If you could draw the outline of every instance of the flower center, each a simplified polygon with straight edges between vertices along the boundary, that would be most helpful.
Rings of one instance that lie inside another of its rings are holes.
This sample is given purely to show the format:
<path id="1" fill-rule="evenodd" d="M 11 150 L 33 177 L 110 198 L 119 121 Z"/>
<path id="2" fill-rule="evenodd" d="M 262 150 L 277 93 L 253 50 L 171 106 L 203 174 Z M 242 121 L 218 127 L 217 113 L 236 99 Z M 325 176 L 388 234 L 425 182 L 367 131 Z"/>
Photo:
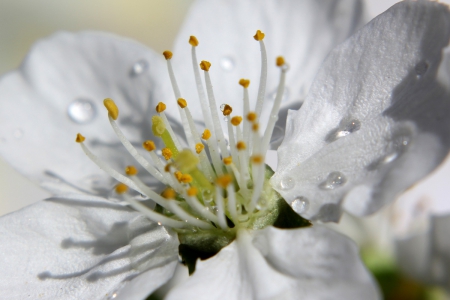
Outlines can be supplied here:
<path id="1" fill-rule="evenodd" d="M 264 164 L 265 157 L 276 122 L 285 84 L 285 77 L 288 67 L 281 56 L 275 60 L 281 71 L 277 93 L 265 132 L 260 136 L 259 118 L 262 109 L 267 77 L 267 57 L 263 40 L 265 36 L 259 29 L 254 37 L 260 44 L 262 64 L 260 82 L 255 111 L 250 110 L 248 89 L 250 81 L 242 78 L 239 82 L 243 89 L 243 105 L 244 116 L 232 116 L 233 108 L 227 104 L 223 104 L 220 108 L 227 124 L 228 146 L 221 124 L 209 73 L 211 65 L 208 61 L 197 62 L 196 49 L 199 43 L 195 37 L 191 36 L 189 42 L 192 47 L 192 59 L 197 88 L 206 127 L 202 133 L 198 131 L 186 100 L 181 95 L 171 63 L 172 52 L 166 50 L 163 54 L 167 62 L 167 67 L 185 134 L 188 147 L 184 148 L 171 126 L 165 113 L 166 105 L 160 101 L 156 107 L 156 115 L 152 117 L 152 130 L 154 135 L 162 140 L 165 146 L 161 151 L 161 157 L 156 152 L 155 143 L 151 140 L 144 141 L 142 145 L 149 155 L 151 160 L 146 159 L 126 138 L 116 123 L 120 111 L 112 99 L 104 99 L 104 105 L 107 109 L 110 123 L 117 136 L 128 151 L 144 169 L 166 186 L 165 190 L 159 195 L 139 179 L 137 169 L 133 166 L 126 167 L 126 176 L 108 166 L 91 152 L 84 143 L 85 138 L 79 133 L 76 140 L 90 159 L 119 182 L 115 189 L 129 205 L 160 225 L 170 227 L 178 233 L 180 244 L 180 253 L 185 261 L 209 257 L 231 242 L 239 229 L 260 229 L 270 225 L 282 227 L 293 227 L 308 226 L 309 222 L 296 215 L 268 182 L 274 172 Z M 148 207 L 128 193 L 128 186 L 157 203 L 154 208 Z M 206 89 L 206 96 L 198 67 L 203 70 Z"/>

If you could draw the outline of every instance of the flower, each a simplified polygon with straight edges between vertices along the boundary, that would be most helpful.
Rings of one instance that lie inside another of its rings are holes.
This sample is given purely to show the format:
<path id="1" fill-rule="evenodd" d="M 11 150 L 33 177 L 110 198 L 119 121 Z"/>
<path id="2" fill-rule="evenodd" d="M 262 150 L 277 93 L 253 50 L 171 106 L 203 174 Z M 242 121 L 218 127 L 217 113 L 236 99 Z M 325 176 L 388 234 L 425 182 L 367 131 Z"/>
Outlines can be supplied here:
<path id="1" fill-rule="evenodd" d="M 178 239 L 171 229 L 151 221 L 129 208 L 79 190 L 84 187 L 92 191 L 101 186 L 83 185 L 82 174 L 96 174 L 89 168 L 77 163 L 74 173 L 67 172 L 68 165 L 62 157 L 63 164 L 55 164 L 51 175 L 60 181 L 42 183 L 59 195 L 51 199 L 1 219 L 2 257 L 8 278 L 2 281 L 2 291 L 10 298 L 22 298 L 26 294 L 42 297 L 95 298 L 106 296 L 129 299 L 145 297 L 170 278 L 177 263 Z M 265 229 L 244 228 L 236 231 L 236 238 L 211 259 L 197 262 L 196 271 L 185 283 L 175 287 L 168 295 L 169 300 L 184 296 L 215 298 L 222 296 L 252 298 L 327 298 L 330 292 L 337 298 L 378 298 L 378 291 L 357 256 L 357 249 L 348 239 L 317 224 L 309 228 L 282 230 L 264 224 Z M 67 97 L 67 85 L 76 85 L 76 107 L 94 109 L 89 99 L 79 98 L 80 89 L 91 90 L 95 98 L 104 98 L 99 87 L 106 87 L 111 97 L 121 101 L 121 119 L 124 124 L 139 124 L 140 133 L 147 135 L 152 129 L 140 113 L 149 109 L 136 99 L 146 99 L 144 92 L 164 97 L 168 88 L 161 75 L 161 61 L 147 50 L 129 41 L 121 41 L 99 34 L 85 33 L 80 35 L 62 34 L 54 37 L 52 42 L 41 42 L 31 54 L 21 71 L 6 76 L 0 86 L 0 94 L 19 100 Z M 345 75 L 333 91 L 349 89 L 359 81 L 350 76 L 359 69 L 341 68 L 345 61 L 353 63 L 347 52 L 355 46 L 356 55 L 364 46 L 358 44 L 384 29 L 389 32 L 395 24 L 406 24 L 405 29 L 419 30 L 417 40 L 406 42 L 414 55 L 423 34 L 415 22 L 422 17 L 432 30 L 431 21 L 447 21 L 447 15 L 438 4 L 406 2 L 398 5 L 371 23 L 329 55 L 309 94 L 328 92 L 334 80 L 340 81 L 338 70 Z M 298 212 L 309 214 L 315 219 L 332 220 L 336 218 L 335 207 L 324 209 L 323 197 L 317 197 L 318 203 L 291 196 L 291 191 L 298 192 L 298 181 L 285 176 L 302 174 L 286 165 L 285 157 L 281 157 L 279 170 L 272 180 L 274 184 Z M 56 160 L 60 153 L 84 160 L 71 150 L 57 149 L 42 138 L 42 131 L 64 141 L 65 134 L 58 135 L 59 128 L 46 124 L 56 104 L 48 108 L 27 100 L 25 109 L 38 109 L 34 121 L 41 120 L 45 129 L 38 129 L 41 138 L 31 139 L 26 146 L 38 149 Z M 329 145 L 352 141 L 353 136 L 361 137 L 366 119 L 330 120 L 324 113 L 325 138 Z M 106 142 L 111 140 L 99 125 L 98 138 L 89 144 L 102 153 L 102 159 L 124 168 L 123 154 Z M 347 183 L 348 188 L 332 195 L 333 204 L 339 202 L 345 192 L 360 182 L 335 171 L 331 179 L 319 184 L 325 189 L 334 191 Z M 302 123 L 291 113 L 281 153 L 298 164 L 299 156 L 286 151 L 287 147 L 297 148 L 299 141 L 292 138 L 299 133 L 291 127 Z M 221 14 L 240 12 L 248 22 L 253 7 L 249 1 L 218 2 Z M 267 16 L 282 12 L 283 22 L 299 20 L 291 14 L 298 5 L 315 6 L 316 2 L 285 1 L 281 7 L 264 11 Z M 384 132 L 400 134 L 400 144 L 405 146 L 404 134 L 414 139 L 421 136 L 412 121 L 394 130 L 388 127 Z M 50 52 L 52 64 L 68 55 L 80 72 L 61 72 L 45 59 Z M 42 161 L 32 161 L 27 170 L 21 161 L 16 164 L 35 178 L 41 178 Z M 434 46 L 424 72 L 418 75 L 425 77 L 439 61 L 439 44 Z M 409 147 L 400 153 L 393 142 L 392 161 L 397 161 L 395 156 L 421 158 Z M 202 1 L 203 7 L 196 7 L 191 16 L 209 16 L 208 6 L 212 2 Z M 368 113 L 374 112 L 375 125 L 385 124 L 379 108 L 369 105 Z M 219 42 L 231 41 L 209 27 L 196 25 L 197 30 L 219 36 Z M 411 61 L 401 61 L 399 73 L 388 88 L 394 88 Z M 17 156 L 25 147 L 11 145 L 3 152 L 9 156 Z M 113 59 L 117 53 L 131 56 L 133 63 Z M 302 111 L 316 111 L 309 95 Z M 398 47 L 405 44 L 402 39 L 388 43 L 382 39 L 382 45 Z M 128 70 L 131 79 L 116 78 L 118 70 Z M 92 87 L 79 84 L 80 79 L 94 81 L 101 85 Z M 135 90 L 138 80 L 153 79 L 145 82 L 147 89 Z M 137 126 L 123 129 L 126 136 L 135 136 Z M 83 123 L 86 119 L 80 118 L 69 108 L 71 120 Z M 225 87 L 216 94 L 229 95 L 228 80 L 223 80 Z M 429 152 L 438 163 L 440 147 Z M 388 192 L 388 196 L 404 187 L 405 181 Z M 107 100 L 111 118 L 115 119 L 113 105 Z M 28 125 L 22 119 L 9 120 L 13 124 Z M 341 99 L 345 109 L 365 107 L 350 105 Z M 391 144 L 383 141 L 382 136 L 372 146 Z M 339 124 L 345 125 L 346 139 L 339 139 L 343 134 Z M 371 63 L 364 56 L 359 62 L 364 66 Z M 343 28 L 352 30 L 355 18 Z M 329 166 L 319 165 L 315 170 L 322 172 Z M 292 84 L 296 95 L 300 95 L 298 85 Z M 179 74 L 187 70 L 180 61 Z M 330 20 L 341 19 L 341 11 Z M 367 172 L 358 168 L 363 180 Z M 14 115 L 15 106 L 11 106 L 8 114 Z M 364 208 L 354 207 L 350 209 L 368 212 Z M 58 83 L 46 84 L 49 77 Z M 330 7 L 340 6 L 343 2 L 332 3 Z M 58 46 L 67 51 L 52 51 Z M 33 132 L 32 124 L 24 132 Z M 106 195 L 106 191 L 97 191 L 97 195 Z M 81 63 L 87 55 L 89 64 Z M 362 79 L 360 90 L 367 86 Z M 390 168 L 379 176 L 389 175 Z M 421 169 L 418 176 L 423 176 L 426 170 Z M 254 70 L 243 63 L 243 69 Z M 113 60 L 114 70 L 107 70 L 110 66 Z M 91 125 L 102 124 L 93 119 Z M 314 24 L 319 19 L 308 18 Z M 367 52 L 374 47 L 369 42 Z M 135 57 L 146 57 L 137 62 Z M 7 264 L 7 261 L 24 263 Z M 75 187 L 68 185 L 71 179 Z M 44 69 L 49 74 L 40 74 Z M 177 97 L 182 106 L 186 105 Z"/>

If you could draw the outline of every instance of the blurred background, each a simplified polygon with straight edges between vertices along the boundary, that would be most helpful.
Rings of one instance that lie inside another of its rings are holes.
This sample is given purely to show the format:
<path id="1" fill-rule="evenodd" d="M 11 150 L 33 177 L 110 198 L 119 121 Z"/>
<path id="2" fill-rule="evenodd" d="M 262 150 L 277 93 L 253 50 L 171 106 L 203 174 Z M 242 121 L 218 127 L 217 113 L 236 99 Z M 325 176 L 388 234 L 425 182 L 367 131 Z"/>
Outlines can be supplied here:
<path id="1" fill-rule="evenodd" d="M 107 31 L 134 39 L 159 52 L 171 48 L 175 37 L 192 0 L 98 0 L 92 1 L 70 0 L 61 1 L 49 0 L 0 0 L 0 75 L 16 68 L 24 58 L 31 45 L 37 40 L 47 36 L 59 30 L 77 31 L 90 29 Z M 48 196 L 46 192 L 19 174 L 0 158 L 0 215 L 11 212 Z M 390 0 L 367 0 L 367 10 L 370 17 L 374 17 L 398 1 Z"/>

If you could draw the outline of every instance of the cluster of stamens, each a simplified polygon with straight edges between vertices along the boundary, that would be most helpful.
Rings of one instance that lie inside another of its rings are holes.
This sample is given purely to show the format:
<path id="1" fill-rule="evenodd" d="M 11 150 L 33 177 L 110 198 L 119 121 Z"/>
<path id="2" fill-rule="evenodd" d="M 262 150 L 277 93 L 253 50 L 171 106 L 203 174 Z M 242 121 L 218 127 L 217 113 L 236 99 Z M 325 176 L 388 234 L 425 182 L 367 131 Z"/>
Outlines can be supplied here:
<path id="1" fill-rule="evenodd" d="M 287 69 L 283 57 L 278 57 L 276 63 L 281 68 L 280 82 L 267 126 L 263 135 L 259 134 L 260 129 L 258 118 L 261 114 L 267 77 L 267 56 L 263 40 L 264 35 L 259 29 L 254 37 L 260 44 L 262 65 L 259 91 L 255 111 L 250 111 L 248 87 L 251 81 L 242 78 L 239 83 L 243 88 L 243 105 L 244 116 L 231 116 L 233 109 L 226 103 L 219 108 L 227 122 L 228 147 L 225 139 L 212 87 L 209 71 L 211 65 L 208 61 L 197 62 L 196 49 L 199 43 L 193 35 L 188 40 L 192 47 L 192 59 L 196 83 L 206 128 L 202 133 L 198 131 L 186 100 L 181 96 L 171 63 L 172 54 L 169 50 L 163 53 L 166 60 L 169 75 L 185 133 L 188 146 L 184 149 L 178 137 L 174 132 L 165 113 L 166 105 L 160 101 L 156 107 L 156 115 L 152 117 L 152 128 L 154 135 L 162 139 L 165 146 L 158 156 L 156 144 L 151 140 L 144 141 L 142 145 L 149 155 L 150 159 L 145 158 L 126 138 L 116 123 L 120 111 L 114 101 L 108 98 L 104 102 L 112 128 L 123 145 L 142 167 L 167 187 L 162 193 L 157 193 L 139 179 L 137 167 L 128 166 L 125 171 L 125 175 L 115 170 L 102 161 L 89 150 L 84 143 L 85 138 L 79 133 L 76 140 L 90 159 L 119 182 L 115 189 L 129 205 L 160 225 L 168 226 L 178 230 L 216 230 L 229 231 L 233 228 L 253 228 L 255 219 L 265 214 L 270 207 L 271 196 L 264 190 L 269 186 L 264 162 L 278 113 L 284 89 L 285 74 Z M 147 197 L 156 203 L 158 209 L 150 208 L 128 193 L 128 187 Z M 204 71 L 205 93 L 198 66 Z"/>

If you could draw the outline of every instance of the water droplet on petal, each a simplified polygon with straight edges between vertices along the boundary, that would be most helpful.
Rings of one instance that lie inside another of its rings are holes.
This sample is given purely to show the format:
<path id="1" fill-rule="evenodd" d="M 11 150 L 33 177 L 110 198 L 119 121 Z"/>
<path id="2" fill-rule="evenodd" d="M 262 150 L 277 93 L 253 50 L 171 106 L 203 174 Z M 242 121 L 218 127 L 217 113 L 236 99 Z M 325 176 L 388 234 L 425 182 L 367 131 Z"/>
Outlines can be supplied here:
<path id="1" fill-rule="evenodd" d="M 342 120 L 337 128 L 336 128 L 329 132 L 325 139 L 328 142 L 332 142 L 338 139 L 346 136 L 354 132 L 359 130 L 361 126 L 361 122 L 359 120 L 355 119 L 351 119 L 345 118 L 347 119 Z"/>
<path id="2" fill-rule="evenodd" d="M 369 170 L 375 170 L 380 166 L 392 163 L 396 160 L 406 151 L 410 144 L 412 139 L 412 134 L 410 130 L 406 128 L 407 129 L 402 129 L 393 134 L 389 143 L 387 147 L 386 154 L 370 164 L 367 168 Z"/>
<path id="3" fill-rule="evenodd" d="M 22 129 L 18 128 L 15 130 L 14 130 L 13 134 L 14 138 L 19 139 L 21 139 L 22 138 L 24 134 Z"/>
<path id="4" fill-rule="evenodd" d="M 422 61 L 417 64 L 416 63 L 415 69 L 416 75 L 417 73 L 417 78 L 420 79 L 427 71 L 429 66 L 427 62 L 426 61 Z"/>
<path id="5" fill-rule="evenodd" d="M 347 180 L 345 176 L 340 172 L 330 172 L 325 181 L 320 184 L 319 183 L 319 188 L 326 190 L 331 190 L 339 187 L 344 185 L 345 184 Z"/>
<path id="6" fill-rule="evenodd" d="M 297 213 L 300 214 L 305 213 L 309 208 L 309 203 L 308 199 L 302 196 L 298 196 L 300 197 L 295 198 L 293 202 L 291 204 L 292 209 Z"/>
<path id="7" fill-rule="evenodd" d="M 80 124 L 87 124 L 95 118 L 96 114 L 96 109 L 95 105 L 91 100 L 84 98 L 80 98 L 73 101 L 68 105 L 67 112 L 70 119 L 74 122 Z"/>
<path id="8" fill-rule="evenodd" d="M 225 56 L 220 59 L 220 65 L 223 70 L 229 72 L 233 71 L 235 67 L 235 62 L 233 58 L 229 56 Z"/>
<path id="9" fill-rule="evenodd" d="M 161 226 L 162 226 L 162 223 L 161 222 L 157 222 L 158 225 Z"/>
<path id="10" fill-rule="evenodd" d="M 283 190 L 288 190 L 292 189 L 295 185 L 295 184 L 294 180 L 290 177 L 284 177 L 280 182 L 280 189 Z"/>
<path id="11" fill-rule="evenodd" d="M 130 72 L 130 75 L 133 77 L 137 76 L 143 73 L 148 69 L 149 65 L 147 61 L 143 59 L 142 59 L 133 64 L 133 65 Z"/>
<path id="12" fill-rule="evenodd" d="M 288 87 L 285 87 L 281 102 L 287 102 L 289 98 L 290 94 Z M 271 101 L 275 101 L 277 93 L 277 89 L 276 89 L 267 95 L 267 99 Z"/>

